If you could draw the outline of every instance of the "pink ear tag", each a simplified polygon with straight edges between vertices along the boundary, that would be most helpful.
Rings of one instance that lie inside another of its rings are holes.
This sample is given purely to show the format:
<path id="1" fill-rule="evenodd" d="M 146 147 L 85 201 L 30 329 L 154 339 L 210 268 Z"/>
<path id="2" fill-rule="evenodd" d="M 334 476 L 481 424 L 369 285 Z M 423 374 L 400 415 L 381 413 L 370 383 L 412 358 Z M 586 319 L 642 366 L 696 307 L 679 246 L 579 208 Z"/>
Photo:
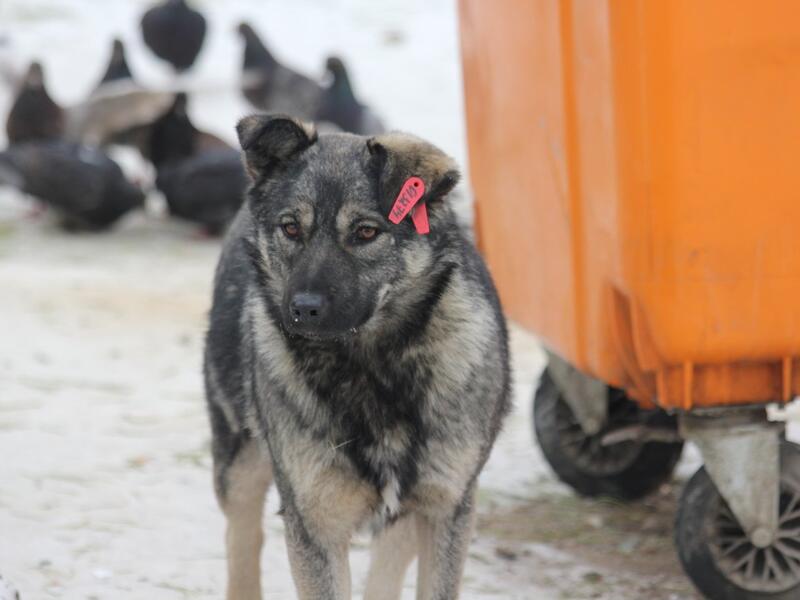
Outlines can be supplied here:
<path id="1" fill-rule="evenodd" d="M 411 216 L 415 227 L 418 234 L 428 234 L 430 230 L 426 204 L 422 203 L 417 205 L 412 209 Z"/>
<path id="2" fill-rule="evenodd" d="M 423 196 L 425 192 L 425 186 L 423 180 L 418 177 L 410 177 L 403 185 L 390 211 L 388 218 L 393 224 L 398 224 L 411 212 L 412 219 L 416 229 L 419 234 L 425 234 L 429 233 L 429 223 L 426 208 L 424 204 L 417 204 Z"/>

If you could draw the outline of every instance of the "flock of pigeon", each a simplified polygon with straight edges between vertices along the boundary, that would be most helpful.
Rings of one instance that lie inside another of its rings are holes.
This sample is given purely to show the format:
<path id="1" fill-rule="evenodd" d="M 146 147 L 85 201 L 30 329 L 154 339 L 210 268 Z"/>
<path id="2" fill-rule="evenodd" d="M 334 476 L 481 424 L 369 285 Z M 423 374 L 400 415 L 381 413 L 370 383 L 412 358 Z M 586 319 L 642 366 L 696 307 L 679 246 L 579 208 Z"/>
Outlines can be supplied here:
<path id="1" fill-rule="evenodd" d="M 147 189 L 128 179 L 106 150 L 112 145 L 134 146 L 156 170 L 155 187 L 164 195 L 170 215 L 197 223 L 209 234 L 221 233 L 241 205 L 246 179 L 238 151 L 216 136 L 195 128 L 187 113 L 187 92 L 149 90 L 137 83 L 126 61 L 124 44 L 116 38 L 105 74 L 86 100 L 73 107 L 61 107 L 48 95 L 42 65 L 34 61 L 20 83 L 6 122 L 8 147 L 0 153 L 0 185 L 11 185 L 32 196 L 57 215 L 59 224 L 70 231 L 107 229 L 128 212 L 143 206 Z M 327 59 L 328 82 L 325 86 L 279 62 L 249 24 L 243 23 L 237 28 L 244 42 L 241 91 L 250 104 L 260 111 L 286 113 L 318 123 L 319 128 L 371 135 L 383 131 L 381 120 L 355 97 L 344 63 L 337 56 Z M 171 64 L 177 74 L 190 70 L 202 49 L 207 30 L 206 18 L 183 0 L 167 0 L 145 11 L 139 26 L 146 46 L 159 58 Z"/>

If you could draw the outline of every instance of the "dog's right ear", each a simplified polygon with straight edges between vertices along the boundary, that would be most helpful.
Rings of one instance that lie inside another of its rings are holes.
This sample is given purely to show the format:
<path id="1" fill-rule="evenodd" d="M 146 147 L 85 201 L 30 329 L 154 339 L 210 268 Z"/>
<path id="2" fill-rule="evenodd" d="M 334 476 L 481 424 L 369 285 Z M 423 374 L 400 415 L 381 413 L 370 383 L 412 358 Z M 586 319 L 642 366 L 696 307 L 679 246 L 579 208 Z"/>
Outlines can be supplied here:
<path id="1" fill-rule="evenodd" d="M 236 129 L 243 152 L 245 166 L 249 176 L 254 180 L 269 175 L 273 170 L 310 146 L 317 140 L 317 133 L 313 125 L 285 115 L 253 115 L 242 118 L 238 123 Z"/>
<path id="2" fill-rule="evenodd" d="M 368 139 L 366 144 L 372 168 L 377 175 L 379 186 L 379 197 L 387 212 L 408 178 L 415 176 L 422 179 L 426 188 L 423 200 L 431 208 L 447 195 L 457 183 L 460 177 L 455 161 L 438 148 L 416 136 L 399 132 L 388 132 Z"/>

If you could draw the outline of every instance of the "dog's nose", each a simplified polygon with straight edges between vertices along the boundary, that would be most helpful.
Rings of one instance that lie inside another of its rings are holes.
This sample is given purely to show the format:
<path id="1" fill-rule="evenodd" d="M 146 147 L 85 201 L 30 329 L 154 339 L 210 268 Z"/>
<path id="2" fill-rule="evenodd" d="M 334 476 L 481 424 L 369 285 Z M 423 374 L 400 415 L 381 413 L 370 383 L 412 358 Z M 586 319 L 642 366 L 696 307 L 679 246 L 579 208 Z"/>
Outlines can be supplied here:
<path id="1" fill-rule="evenodd" d="M 297 324 L 311 325 L 319 321 L 323 316 L 328 303 L 322 295 L 314 293 L 296 293 L 292 299 L 290 305 L 291 318 Z"/>

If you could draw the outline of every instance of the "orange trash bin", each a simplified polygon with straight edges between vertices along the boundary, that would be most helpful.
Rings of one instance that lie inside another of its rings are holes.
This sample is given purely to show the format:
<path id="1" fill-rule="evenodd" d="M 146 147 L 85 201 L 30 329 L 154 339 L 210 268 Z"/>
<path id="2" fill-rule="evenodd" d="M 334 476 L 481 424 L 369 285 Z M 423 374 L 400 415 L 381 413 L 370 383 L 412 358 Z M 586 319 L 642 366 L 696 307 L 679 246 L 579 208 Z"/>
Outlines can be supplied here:
<path id="1" fill-rule="evenodd" d="M 763 418 L 739 421 L 722 418 L 770 403 L 787 403 L 800 392 L 800 6 L 793 0 L 742 1 L 709 0 L 460 0 L 460 23 L 471 180 L 476 200 L 476 234 L 509 316 L 541 337 L 547 348 L 584 373 L 624 392 L 644 409 L 658 407 L 681 415 L 681 436 L 698 442 L 711 480 L 740 523 L 759 565 L 770 563 L 765 554 L 778 537 L 787 465 L 798 465 L 795 453 Z M 721 578 L 737 583 L 743 594 L 771 593 L 788 584 L 786 598 L 800 596 L 800 575 L 764 589 L 714 562 Z M 800 532 L 791 541 L 789 566 L 800 573 Z M 737 470 L 762 474 L 765 479 L 732 483 Z M 749 449 L 738 464 L 721 464 L 740 447 Z M 701 582 L 683 562 L 699 589 L 713 598 L 713 585 Z M 720 417 L 710 427 L 702 415 Z M 756 485 L 773 492 L 758 496 Z M 733 431 L 740 446 L 730 446 Z"/>
<path id="2" fill-rule="evenodd" d="M 800 253 L 797 242 L 800 210 L 800 5 L 792 1 L 732 2 L 718 0 L 471 1 L 463 0 L 460 11 L 471 178 L 476 196 L 478 241 L 491 267 L 509 316 L 532 329 L 575 366 L 669 409 L 789 400 L 800 390 Z"/>

